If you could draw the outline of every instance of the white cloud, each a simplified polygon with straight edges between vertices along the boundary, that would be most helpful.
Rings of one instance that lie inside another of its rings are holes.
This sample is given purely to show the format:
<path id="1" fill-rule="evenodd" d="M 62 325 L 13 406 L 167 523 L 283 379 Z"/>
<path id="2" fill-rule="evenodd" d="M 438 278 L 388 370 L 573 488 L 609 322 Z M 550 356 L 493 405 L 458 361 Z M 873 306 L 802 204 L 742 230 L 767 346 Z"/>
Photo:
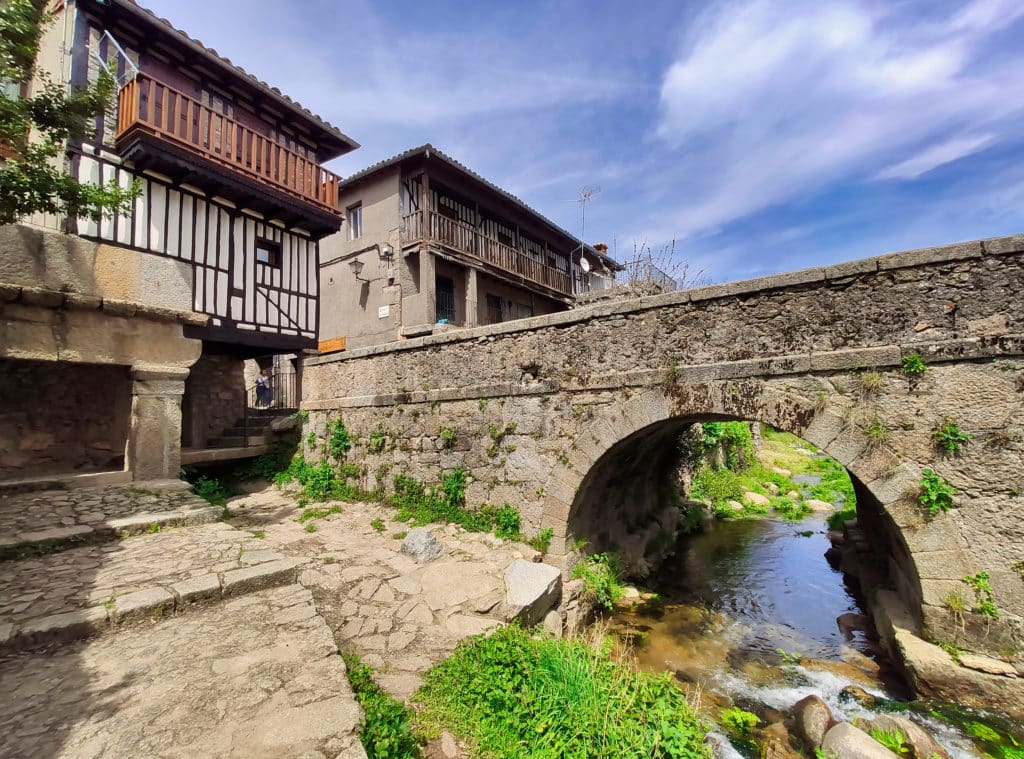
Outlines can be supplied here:
<path id="1" fill-rule="evenodd" d="M 938 167 L 977 152 L 993 141 L 993 134 L 985 134 L 974 136 L 958 137 L 933 145 L 908 159 L 883 170 L 876 176 L 881 179 L 913 179 Z"/>
<path id="2" fill-rule="evenodd" d="M 688 44 L 664 75 L 656 135 L 676 156 L 678 172 L 685 177 L 683 198 L 653 223 L 682 238 L 715 229 L 735 219 L 828 187 L 836 181 L 876 176 L 890 167 L 891 176 L 909 178 L 1019 132 L 1019 117 L 1024 108 L 1024 60 L 1018 53 L 978 66 L 988 35 L 1009 25 L 1022 11 L 994 0 L 977 0 L 951 19 L 924 22 L 856 2 L 828 4 L 755 0 L 744 4 L 722 4 L 690 29 Z M 952 140 L 951 134 L 975 135 Z"/>

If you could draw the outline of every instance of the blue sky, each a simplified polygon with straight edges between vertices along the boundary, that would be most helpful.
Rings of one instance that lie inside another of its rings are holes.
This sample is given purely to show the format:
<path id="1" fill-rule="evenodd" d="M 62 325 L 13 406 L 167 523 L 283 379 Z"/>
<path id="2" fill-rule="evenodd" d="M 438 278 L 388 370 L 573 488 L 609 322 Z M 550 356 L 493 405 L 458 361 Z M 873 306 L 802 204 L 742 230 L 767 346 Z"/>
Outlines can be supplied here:
<path id="1" fill-rule="evenodd" d="M 589 1 L 495 3 L 436 0 L 430 3 L 233 0 L 140 0 L 144 5 L 340 127 L 364 147 L 328 165 L 343 175 L 427 141 L 499 184 L 574 233 L 581 231 L 577 198 L 585 185 L 601 187 L 587 207 L 586 239 L 606 242 L 621 261 L 645 244 L 660 261 L 672 250 L 677 270 L 685 261 L 712 281 L 724 281 L 899 250 L 1024 231 L 1024 2 L 1020 0 L 850 0 L 843 2 L 776 0 L 636 3 Z"/>

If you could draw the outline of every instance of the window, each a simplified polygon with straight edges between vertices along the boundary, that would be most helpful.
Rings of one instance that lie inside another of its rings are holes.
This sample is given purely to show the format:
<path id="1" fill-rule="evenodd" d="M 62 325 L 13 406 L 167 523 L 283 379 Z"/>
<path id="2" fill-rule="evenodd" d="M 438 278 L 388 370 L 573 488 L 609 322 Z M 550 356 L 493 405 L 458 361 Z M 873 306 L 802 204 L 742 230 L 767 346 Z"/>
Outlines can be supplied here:
<path id="1" fill-rule="evenodd" d="M 492 324 L 500 323 L 505 320 L 505 311 L 503 302 L 501 298 L 491 294 L 486 294 L 487 323 Z"/>
<path id="2" fill-rule="evenodd" d="M 435 313 L 437 322 L 450 324 L 455 322 L 455 301 L 454 282 L 451 278 L 438 275 L 436 275 L 435 282 Z"/>
<path id="3" fill-rule="evenodd" d="M 263 239 L 257 239 L 255 245 L 256 257 L 256 261 L 269 266 L 280 267 L 281 263 L 281 247 L 279 243 Z"/>
<path id="4" fill-rule="evenodd" d="M 349 232 L 348 239 L 354 240 L 362 236 L 363 232 L 362 221 L 362 210 L 361 203 L 356 204 L 348 207 L 346 211 L 346 219 L 349 225 Z"/>

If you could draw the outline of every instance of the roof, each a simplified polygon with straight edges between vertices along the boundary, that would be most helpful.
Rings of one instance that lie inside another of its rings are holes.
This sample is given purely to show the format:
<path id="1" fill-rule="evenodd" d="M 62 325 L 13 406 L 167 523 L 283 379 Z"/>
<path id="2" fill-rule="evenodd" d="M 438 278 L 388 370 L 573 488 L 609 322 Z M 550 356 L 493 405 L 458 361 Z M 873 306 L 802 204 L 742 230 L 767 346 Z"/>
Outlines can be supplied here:
<path id="1" fill-rule="evenodd" d="M 349 137 L 327 121 L 284 94 L 278 89 L 259 79 L 217 52 L 173 25 L 169 20 L 160 17 L 134 0 L 113 0 L 114 5 L 131 13 L 134 17 L 154 26 L 159 30 L 171 32 L 184 45 L 230 75 L 241 77 L 273 101 L 301 117 L 335 138 L 342 146 L 332 157 L 338 156 L 360 147 L 359 143 Z"/>
<path id="2" fill-rule="evenodd" d="M 352 174 L 339 183 L 339 192 L 387 168 L 403 163 L 408 160 L 421 155 L 427 159 L 434 158 L 439 159 L 453 168 L 479 182 L 511 202 L 523 211 L 536 217 L 549 227 L 571 239 L 578 245 L 583 245 L 586 252 L 599 259 L 615 271 L 624 268 L 612 258 L 595 250 L 592 246 L 584 243 L 572 234 L 532 208 L 519 198 L 483 177 L 463 164 L 427 143 L 407 150 Z"/>

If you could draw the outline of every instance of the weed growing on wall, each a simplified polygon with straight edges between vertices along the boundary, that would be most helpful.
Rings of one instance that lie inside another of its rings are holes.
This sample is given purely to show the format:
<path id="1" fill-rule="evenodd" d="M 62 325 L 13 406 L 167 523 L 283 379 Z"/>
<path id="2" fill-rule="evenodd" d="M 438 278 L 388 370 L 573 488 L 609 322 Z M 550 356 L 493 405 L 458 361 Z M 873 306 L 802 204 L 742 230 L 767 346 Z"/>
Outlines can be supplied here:
<path id="1" fill-rule="evenodd" d="M 501 508 L 482 503 L 476 510 L 467 509 L 465 503 L 465 490 L 469 474 L 460 467 L 442 475 L 438 486 L 430 488 L 409 475 L 400 474 L 393 477 L 394 491 L 388 498 L 389 504 L 398 510 L 395 519 L 418 525 L 434 523 L 455 523 L 470 531 L 479 532 L 493 531 L 501 539 L 520 540 L 520 514 L 514 507 L 506 503 Z"/>
<path id="2" fill-rule="evenodd" d="M 963 432 L 954 420 L 946 418 L 932 430 L 932 439 L 936 447 L 948 455 L 954 455 L 960 453 L 963 448 L 972 438 L 970 434 Z"/>
<path id="3" fill-rule="evenodd" d="M 934 517 L 954 507 L 953 498 L 957 491 L 946 481 L 942 478 L 931 468 L 923 470 L 918 497 L 919 503 L 926 509 L 930 517 Z"/>
<path id="4" fill-rule="evenodd" d="M 341 459 L 345 457 L 351 448 L 352 444 L 350 434 L 341 419 L 337 419 L 328 423 L 327 428 L 327 445 L 330 455 L 337 459 Z"/>
<path id="5" fill-rule="evenodd" d="M 965 577 L 961 580 L 974 590 L 977 604 L 972 608 L 976 613 L 998 620 L 1000 614 L 995 604 L 993 591 L 991 587 L 989 573 L 984 571 Z"/>
<path id="6" fill-rule="evenodd" d="M 536 638 L 514 626 L 497 631 L 488 637 L 479 636 L 460 643 L 451 657 L 427 673 L 422 687 L 414 697 L 426 706 L 417 721 L 433 735 L 447 728 L 472 742 L 476 755 L 517 759 L 580 756 L 609 757 L 673 757 L 699 759 L 710 757 L 710 751 L 703 743 L 706 728 L 668 674 L 653 675 L 636 671 L 629 663 L 613 659 L 607 646 L 589 646 L 585 642 Z"/>

